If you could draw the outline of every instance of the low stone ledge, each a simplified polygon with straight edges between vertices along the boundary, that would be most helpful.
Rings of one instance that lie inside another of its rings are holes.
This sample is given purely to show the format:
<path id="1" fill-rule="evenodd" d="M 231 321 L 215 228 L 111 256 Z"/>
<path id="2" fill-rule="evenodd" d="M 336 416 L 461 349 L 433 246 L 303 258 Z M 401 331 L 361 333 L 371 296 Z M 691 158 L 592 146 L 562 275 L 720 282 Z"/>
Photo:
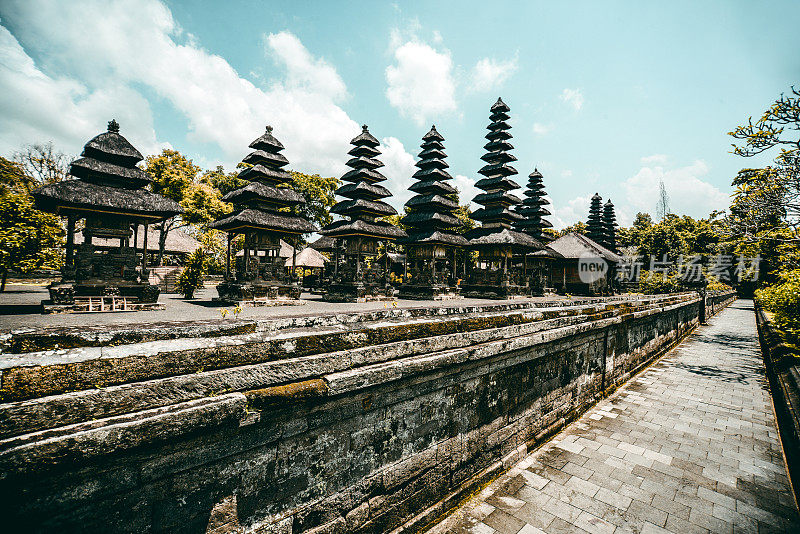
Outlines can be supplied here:
<path id="1" fill-rule="evenodd" d="M 569 316 L 537 321 L 513 326 L 467 332 L 457 336 L 440 336 L 362 347 L 356 349 L 275 361 L 252 365 L 190 374 L 50 396 L 0 405 L 0 437 L 41 429 L 57 425 L 171 404 L 228 391 L 241 391 L 303 380 L 353 368 L 411 355 L 423 354 L 531 333 L 587 320 L 585 316 Z"/>
<path id="2" fill-rule="evenodd" d="M 277 405 L 281 405 L 313 399 L 317 399 L 328 395 L 329 391 L 328 385 L 324 380 L 316 379 L 253 390 L 243 392 L 250 405 L 255 408 L 262 409 Z"/>
<path id="3" fill-rule="evenodd" d="M 786 342 L 785 336 L 774 324 L 763 308 L 756 303 L 755 309 L 756 319 L 761 347 L 782 444 L 790 479 L 796 502 L 800 502 L 800 350 Z"/>
<path id="4" fill-rule="evenodd" d="M 237 426 L 246 414 L 246 400 L 243 394 L 234 393 L 217 397 L 198 400 L 162 408 L 68 426 L 7 439 L 0 442 L 0 482 L 19 474 L 29 476 L 38 471 L 45 470 L 57 465 L 78 465 L 91 458 L 117 453 L 144 445 L 167 441 L 178 435 L 190 434 L 207 428 L 228 425 Z"/>

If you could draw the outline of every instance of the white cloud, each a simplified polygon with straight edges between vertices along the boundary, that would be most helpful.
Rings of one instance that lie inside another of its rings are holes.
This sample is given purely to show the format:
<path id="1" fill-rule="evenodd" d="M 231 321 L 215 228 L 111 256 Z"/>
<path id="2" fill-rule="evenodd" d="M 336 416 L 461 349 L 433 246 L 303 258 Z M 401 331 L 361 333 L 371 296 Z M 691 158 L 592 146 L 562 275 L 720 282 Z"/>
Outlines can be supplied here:
<path id="1" fill-rule="evenodd" d="M 265 36 L 265 42 L 268 54 L 273 54 L 279 62 L 285 66 L 287 71 L 285 82 L 286 87 L 290 88 L 328 96 L 333 100 L 343 99 L 348 93 L 344 82 L 333 67 L 323 60 L 314 58 L 296 36 L 287 31 Z"/>
<path id="2" fill-rule="evenodd" d="M 568 178 L 573 176 L 573 171 L 568 169 L 561 171 L 561 177 Z"/>
<path id="3" fill-rule="evenodd" d="M 439 31 L 438 30 L 434 30 L 432 34 L 433 38 L 433 42 L 437 44 L 441 44 L 443 41 L 443 37 Z"/>
<path id="4" fill-rule="evenodd" d="M 152 123 L 146 100 L 132 88 L 144 85 L 169 102 L 186 117 L 191 135 L 195 140 L 219 145 L 230 167 L 246 155 L 248 143 L 262 132 L 266 123 L 274 126 L 276 135 L 287 147 L 285 153 L 294 169 L 331 175 L 343 174 L 348 141 L 360 131 L 358 125 L 336 104 L 347 95 L 345 85 L 332 66 L 311 54 L 293 34 L 285 32 L 264 36 L 267 52 L 281 68 L 275 72 L 270 85 L 264 89 L 241 77 L 223 57 L 209 53 L 184 34 L 165 5 L 157 0 L 108 2 L 97 0 L 68 2 L 15 0 L 4 4 L 22 43 L 46 50 L 50 62 L 73 79 L 52 78 L 39 82 L 56 88 L 35 92 L 28 98 L 31 110 L 49 104 L 55 109 L 76 107 L 69 117 L 79 117 L 93 124 L 82 129 L 73 127 L 83 141 L 98 131 L 97 121 L 103 127 L 109 112 L 103 111 L 102 122 L 79 106 L 85 101 L 114 90 L 114 98 L 106 97 L 126 132 Z M 39 126 L 40 131 L 54 130 L 32 112 L 23 110 L 20 122 Z M 5 69 L 2 82 L 24 95 L 27 87 L 18 77 L 8 76 Z M 121 120 L 124 113 L 130 114 L 130 126 Z M 51 93 L 58 95 L 57 103 L 52 103 Z"/>
<path id="5" fill-rule="evenodd" d="M 545 135 L 551 131 L 552 131 L 552 125 L 546 125 L 541 123 L 535 122 L 533 125 L 533 131 L 535 135 L 541 136 Z"/>
<path id="6" fill-rule="evenodd" d="M 378 170 L 387 177 L 387 181 L 383 185 L 395 194 L 386 200 L 397 209 L 399 213 L 403 213 L 403 205 L 413 194 L 407 189 L 415 180 L 411 177 L 417 169 L 414 165 L 416 159 L 406 151 L 401 141 L 394 137 L 387 137 L 382 139 L 380 150 L 383 154 L 378 158 L 386 165 Z"/>
<path id="7" fill-rule="evenodd" d="M 654 155 L 647 156 L 640 158 L 640 163 L 643 165 L 665 165 L 668 159 L 667 155 L 663 154 L 652 154 Z"/>
<path id="8" fill-rule="evenodd" d="M 551 210 L 552 215 L 548 218 L 553 224 L 555 229 L 559 230 L 572 225 L 580 221 L 585 221 L 588 217 L 588 213 L 592 194 L 575 197 L 564 205 L 558 205 L 548 196 L 544 197 L 551 201 Z"/>
<path id="9" fill-rule="evenodd" d="M 155 135 L 150 107 L 146 100 L 130 88 L 117 84 L 110 84 L 101 89 L 91 90 L 75 80 L 65 77 L 53 78 L 44 73 L 24 50 L 15 37 L 5 28 L 0 25 L 0 92 L 3 96 L 0 100 L 0 151 L 7 156 L 27 143 L 52 141 L 58 149 L 73 155 L 79 154 L 86 141 L 105 130 L 106 122 L 115 117 L 122 126 L 122 133 L 144 153 L 160 150 Z"/>
<path id="10" fill-rule="evenodd" d="M 575 111 L 579 111 L 582 107 L 584 103 L 584 96 L 580 89 L 573 89 L 565 88 L 560 95 L 560 99 L 569 105 L 572 106 Z"/>
<path id="11" fill-rule="evenodd" d="M 518 64 L 518 59 L 515 55 L 513 59 L 502 61 L 489 58 L 484 58 L 478 61 L 472 70 L 472 77 L 471 90 L 476 91 L 490 91 L 498 88 L 517 70 Z"/>
<path id="12" fill-rule="evenodd" d="M 453 76 L 453 65 L 449 50 L 440 51 L 414 38 L 400 45 L 399 32 L 393 32 L 391 39 L 396 63 L 387 67 L 385 74 L 388 86 L 386 92 L 389 103 L 399 111 L 401 115 L 411 118 L 417 125 L 422 126 L 431 118 L 456 110 L 455 91 L 455 82 Z"/>
<path id="13" fill-rule="evenodd" d="M 655 213 L 659 192 L 659 182 L 663 181 L 670 200 L 671 212 L 698 217 L 706 217 L 711 211 L 726 208 L 729 203 L 729 196 L 701 178 L 708 174 L 709 169 L 705 162 L 698 160 L 688 166 L 666 170 L 660 166 L 644 166 L 632 177 L 626 180 L 622 185 L 629 206 L 638 211 Z"/>
<path id="14" fill-rule="evenodd" d="M 476 181 L 463 175 L 455 175 L 453 181 L 452 185 L 459 190 L 459 196 L 460 204 L 470 204 L 473 210 L 477 207 L 472 202 L 473 198 L 478 194 L 482 192 L 475 187 Z"/>

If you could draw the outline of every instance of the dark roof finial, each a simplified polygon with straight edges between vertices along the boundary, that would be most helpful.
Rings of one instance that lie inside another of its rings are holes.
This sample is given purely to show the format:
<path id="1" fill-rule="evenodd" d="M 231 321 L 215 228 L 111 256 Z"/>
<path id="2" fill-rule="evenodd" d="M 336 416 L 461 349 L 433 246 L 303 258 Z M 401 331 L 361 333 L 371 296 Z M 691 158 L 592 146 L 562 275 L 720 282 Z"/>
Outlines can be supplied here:
<path id="1" fill-rule="evenodd" d="M 266 131 L 267 133 L 271 133 L 273 129 L 274 128 L 270 125 L 267 125 L 266 127 Z"/>
<path id="2" fill-rule="evenodd" d="M 363 125 L 362 126 L 362 131 L 366 132 L 368 130 L 368 126 L 365 124 Z"/>
<path id="3" fill-rule="evenodd" d="M 119 125 L 115 119 L 112 119 L 112 120 L 108 122 L 108 132 L 115 133 L 119 133 L 119 129 L 120 129 Z"/>

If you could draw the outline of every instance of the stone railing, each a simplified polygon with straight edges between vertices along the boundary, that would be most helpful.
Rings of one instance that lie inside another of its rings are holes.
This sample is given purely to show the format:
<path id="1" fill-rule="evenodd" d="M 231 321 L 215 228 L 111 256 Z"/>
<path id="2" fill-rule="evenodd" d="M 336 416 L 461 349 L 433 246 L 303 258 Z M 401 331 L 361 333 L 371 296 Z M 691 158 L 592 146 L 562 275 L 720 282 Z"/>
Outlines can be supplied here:
<path id="1" fill-rule="evenodd" d="M 27 332 L 3 336 L 0 357 L 0 487 L 4 522 L 19 531 L 282 532 L 371 532 L 420 530 L 471 492 L 506 469 L 679 341 L 697 326 L 701 303 L 695 294 L 675 295 L 386 310 L 367 313 L 296 317 L 271 320 Z"/>
<path id="2" fill-rule="evenodd" d="M 777 328 L 763 308 L 756 304 L 755 310 L 760 342 L 776 416 L 788 469 L 796 499 L 800 498 L 800 351 L 797 347 L 787 343 L 784 333 Z"/>

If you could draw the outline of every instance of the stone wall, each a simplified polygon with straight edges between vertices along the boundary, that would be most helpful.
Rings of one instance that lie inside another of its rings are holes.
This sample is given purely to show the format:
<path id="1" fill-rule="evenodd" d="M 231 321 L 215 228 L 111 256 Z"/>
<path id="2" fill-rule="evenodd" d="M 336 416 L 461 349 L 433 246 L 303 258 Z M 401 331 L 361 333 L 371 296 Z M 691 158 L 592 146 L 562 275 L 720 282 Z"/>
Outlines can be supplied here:
<path id="1" fill-rule="evenodd" d="M 786 342 L 785 334 L 779 330 L 771 320 L 768 313 L 757 304 L 755 310 L 761 348 L 770 385 L 770 390 L 789 474 L 796 500 L 800 500 L 800 351 L 797 346 Z"/>
<path id="2" fill-rule="evenodd" d="M 554 304 L 512 303 L 493 306 L 405 310 L 260 322 L 235 331 L 218 331 L 206 324 L 171 334 L 169 325 L 143 331 L 140 342 L 125 344 L 125 333 L 104 332 L 101 336 L 63 332 L 29 333 L 4 339 L 4 346 L 21 352 L 1 354 L 0 421 L 0 507 L 5 523 L 23 531 L 142 532 L 374 532 L 419 530 L 523 456 L 690 332 L 697 324 L 701 303 L 692 293 L 666 296 L 564 301 Z M 710 295 L 708 300 L 718 310 L 733 299 L 732 295 Z M 48 339 L 69 340 L 70 348 L 42 350 Z"/>

